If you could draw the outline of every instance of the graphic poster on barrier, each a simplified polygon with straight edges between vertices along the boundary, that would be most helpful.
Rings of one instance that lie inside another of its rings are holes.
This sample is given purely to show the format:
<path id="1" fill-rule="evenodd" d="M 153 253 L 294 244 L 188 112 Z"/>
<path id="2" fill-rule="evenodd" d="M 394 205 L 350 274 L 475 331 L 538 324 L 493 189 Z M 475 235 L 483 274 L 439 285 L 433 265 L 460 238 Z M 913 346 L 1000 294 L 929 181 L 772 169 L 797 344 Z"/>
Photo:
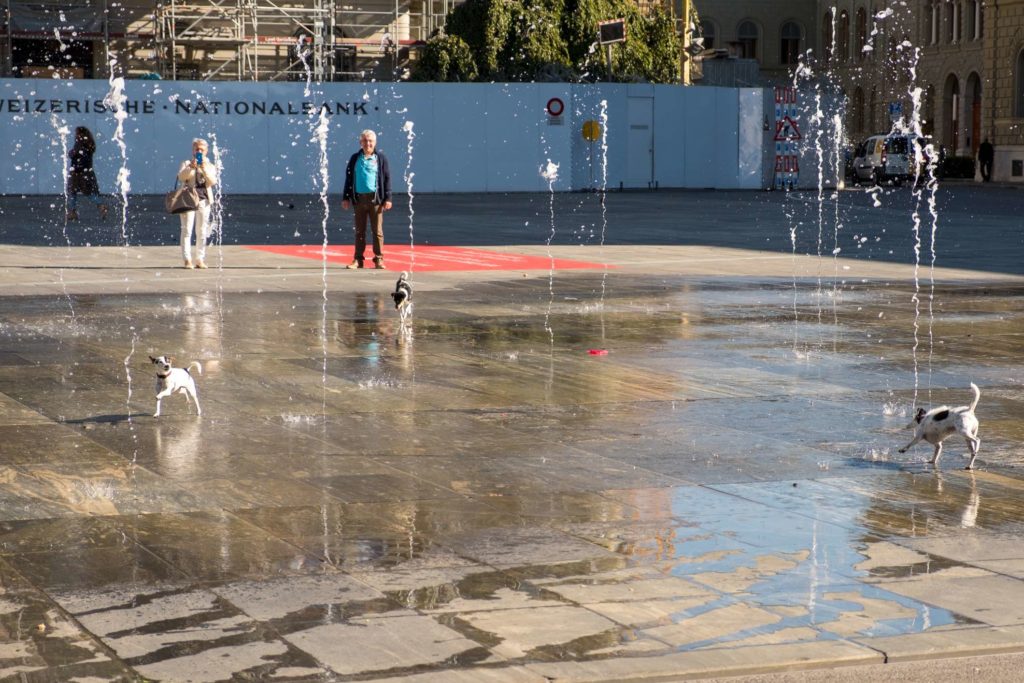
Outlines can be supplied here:
<path id="1" fill-rule="evenodd" d="M 798 122 L 797 97 L 795 87 L 774 87 L 775 109 L 775 132 L 774 137 L 775 155 L 773 188 L 790 190 L 796 187 L 799 179 L 799 144 L 802 138 Z"/>

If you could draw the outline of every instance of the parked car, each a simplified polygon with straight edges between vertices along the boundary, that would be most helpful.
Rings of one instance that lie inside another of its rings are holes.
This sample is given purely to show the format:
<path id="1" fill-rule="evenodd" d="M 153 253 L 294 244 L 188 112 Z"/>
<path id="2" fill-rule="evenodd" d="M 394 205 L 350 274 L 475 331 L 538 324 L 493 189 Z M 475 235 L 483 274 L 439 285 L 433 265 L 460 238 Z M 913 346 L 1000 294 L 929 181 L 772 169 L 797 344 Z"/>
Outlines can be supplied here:
<path id="1" fill-rule="evenodd" d="M 875 135 L 868 138 L 855 149 L 852 167 L 854 182 L 873 182 L 877 184 L 888 182 L 898 186 L 907 180 L 927 175 L 928 149 L 938 153 L 937 166 L 941 166 L 943 148 L 935 146 L 930 138 L 911 133 Z M 920 165 L 915 171 L 915 163 Z"/>

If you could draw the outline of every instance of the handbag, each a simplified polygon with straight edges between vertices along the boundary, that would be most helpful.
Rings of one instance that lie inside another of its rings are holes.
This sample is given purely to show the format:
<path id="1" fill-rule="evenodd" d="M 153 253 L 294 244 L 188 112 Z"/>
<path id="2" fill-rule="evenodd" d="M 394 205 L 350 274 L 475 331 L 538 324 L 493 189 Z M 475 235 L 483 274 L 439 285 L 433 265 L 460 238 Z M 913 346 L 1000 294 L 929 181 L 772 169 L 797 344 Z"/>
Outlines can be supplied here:
<path id="1" fill-rule="evenodd" d="M 165 195 L 165 207 L 167 212 L 171 214 L 179 214 L 191 211 L 195 211 L 200 205 L 200 198 L 195 188 L 188 185 L 183 185 L 179 188 L 177 178 L 175 181 L 175 189 Z"/>

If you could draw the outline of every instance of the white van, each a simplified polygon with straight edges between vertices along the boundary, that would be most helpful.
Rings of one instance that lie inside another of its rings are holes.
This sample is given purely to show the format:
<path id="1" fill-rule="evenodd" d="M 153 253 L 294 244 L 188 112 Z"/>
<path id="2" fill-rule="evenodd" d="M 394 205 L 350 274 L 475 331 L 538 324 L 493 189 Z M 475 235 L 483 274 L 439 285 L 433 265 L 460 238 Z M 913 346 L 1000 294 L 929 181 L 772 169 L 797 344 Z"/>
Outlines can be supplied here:
<path id="1" fill-rule="evenodd" d="M 853 163 L 853 182 L 873 181 L 878 185 L 886 181 L 898 186 L 904 181 L 915 176 L 914 158 L 923 159 L 925 149 L 931 142 L 930 138 L 919 137 L 915 134 L 889 134 L 870 136 L 855 149 Z M 915 146 L 921 150 L 921 157 L 916 152 Z"/>

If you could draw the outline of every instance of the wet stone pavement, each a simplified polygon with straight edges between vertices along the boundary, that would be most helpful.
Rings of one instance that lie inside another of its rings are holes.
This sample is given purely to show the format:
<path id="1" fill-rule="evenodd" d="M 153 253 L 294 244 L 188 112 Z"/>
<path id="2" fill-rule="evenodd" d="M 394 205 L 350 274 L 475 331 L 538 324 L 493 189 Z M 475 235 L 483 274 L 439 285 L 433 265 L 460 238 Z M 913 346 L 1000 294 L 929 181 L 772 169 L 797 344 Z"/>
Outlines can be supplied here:
<path id="1" fill-rule="evenodd" d="M 401 327 L 385 292 L 231 292 L 11 297 L 0 299 L 0 584 L 0 676 L 33 680 L 252 680 L 597 681 L 644 675 L 720 675 L 776 667 L 819 666 L 1024 648 L 1024 452 L 1020 450 L 1023 287 L 963 283 L 938 287 L 934 315 L 915 318 L 910 289 L 900 284 L 847 286 L 838 293 L 809 281 L 674 278 L 582 273 L 458 286 L 419 297 L 409 327 Z M 970 380 L 982 387 L 980 469 L 965 473 L 964 443 L 952 439 L 937 470 L 924 444 L 901 456 L 913 404 L 968 403 Z M 148 354 L 202 361 L 200 418 L 190 413 L 182 395 L 165 399 L 161 418 L 152 418 L 154 373 Z"/>

